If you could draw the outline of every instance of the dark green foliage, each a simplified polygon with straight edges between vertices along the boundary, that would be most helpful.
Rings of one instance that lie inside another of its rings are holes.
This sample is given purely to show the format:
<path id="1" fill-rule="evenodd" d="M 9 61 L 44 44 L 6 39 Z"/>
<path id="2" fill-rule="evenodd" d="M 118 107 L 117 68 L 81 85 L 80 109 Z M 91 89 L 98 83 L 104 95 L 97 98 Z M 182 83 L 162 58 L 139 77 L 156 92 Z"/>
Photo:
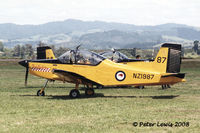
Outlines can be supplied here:
<path id="1" fill-rule="evenodd" d="M 194 44 L 193 48 L 194 52 L 198 53 L 199 49 L 198 50 L 199 41 L 195 40 L 194 43 Z"/>
<path id="2" fill-rule="evenodd" d="M 13 50 L 12 53 L 13 57 L 27 58 L 25 57 L 29 58 L 33 58 L 32 57 L 34 53 L 34 49 L 33 49 L 31 44 L 28 44 L 24 45 L 20 46 L 22 45 L 16 45 Z"/>
<path id="3" fill-rule="evenodd" d="M 0 40 L 0 51 L 4 52 L 2 51 L 4 51 L 4 46 L 2 42 Z"/>
<path id="4" fill-rule="evenodd" d="M 20 45 L 16 45 L 13 50 L 13 56 L 15 56 L 19 57 L 20 56 L 21 46 Z"/>
<path id="5" fill-rule="evenodd" d="M 21 58 L 25 58 L 25 51 L 26 49 L 24 45 L 22 45 L 20 51 L 20 56 Z"/>
<path id="6" fill-rule="evenodd" d="M 54 53 L 56 57 L 58 57 L 69 50 L 68 48 L 60 47 L 56 50 L 55 49 L 55 53 Z"/>
<path id="7" fill-rule="evenodd" d="M 34 51 L 31 44 L 26 44 L 25 47 L 25 55 L 28 55 L 26 56 L 31 57 L 32 56 Z"/>
<path id="8" fill-rule="evenodd" d="M 136 55 L 136 48 L 133 48 L 131 52 L 131 54 L 134 58 Z"/>
<path id="9" fill-rule="evenodd" d="M 186 48 L 182 47 L 181 52 L 181 57 L 184 57 L 185 49 Z"/>
<path id="10" fill-rule="evenodd" d="M 48 44 L 46 44 L 41 41 L 40 41 L 38 45 L 38 47 L 48 46 L 46 45 Z"/>

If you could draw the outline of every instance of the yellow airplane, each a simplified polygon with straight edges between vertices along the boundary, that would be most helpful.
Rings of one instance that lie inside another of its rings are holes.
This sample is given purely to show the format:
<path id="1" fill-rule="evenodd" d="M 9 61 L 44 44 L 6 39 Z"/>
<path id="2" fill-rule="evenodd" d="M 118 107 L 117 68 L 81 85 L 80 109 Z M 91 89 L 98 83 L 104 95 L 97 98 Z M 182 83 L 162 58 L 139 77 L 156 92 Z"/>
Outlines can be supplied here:
<path id="1" fill-rule="evenodd" d="M 47 80 L 43 88 L 37 92 L 37 96 L 44 96 L 45 94 L 44 90 L 48 82 L 48 81 L 57 80 L 65 82 L 74 83 L 75 85 L 75 89 L 72 89 L 69 94 L 71 98 L 75 98 L 80 97 L 80 93 L 78 89 L 80 84 L 86 85 L 85 93 L 88 97 L 94 95 L 94 85 L 110 86 L 141 86 L 164 85 L 172 85 L 179 82 L 184 82 L 185 73 L 180 73 L 181 55 L 181 45 L 177 44 L 173 44 L 165 43 L 161 47 L 154 61 L 129 60 L 125 59 L 120 61 L 120 63 L 117 63 L 106 58 L 94 52 L 83 50 L 79 50 L 79 46 L 74 50 L 70 50 L 65 53 L 56 59 L 51 48 L 47 46 L 45 47 L 37 47 L 37 60 L 28 60 L 20 61 L 19 64 L 26 67 L 25 84 L 27 84 L 27 80 L 29 72 L 34 75 L 40 77 L 47 79 Z"/>

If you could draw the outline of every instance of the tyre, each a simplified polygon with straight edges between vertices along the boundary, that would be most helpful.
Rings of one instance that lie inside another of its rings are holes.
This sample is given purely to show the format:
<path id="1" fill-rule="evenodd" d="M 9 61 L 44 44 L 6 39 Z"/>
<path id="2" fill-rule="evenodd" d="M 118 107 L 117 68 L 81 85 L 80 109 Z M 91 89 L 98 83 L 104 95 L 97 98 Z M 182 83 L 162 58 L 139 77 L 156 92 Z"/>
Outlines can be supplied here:
<path id="1" fill-rule="evenodd" d="M 72 98 L 76 98 L 80 97 L 80 93 L 79 90 L 75 89 L 71 90 L 69 95 L 71 99 Z"/>
<path id="2" fill-rule="evenodd" d="M 90 88 L 87 88 L 85 91 L 85 95 L 88 96 L 93 96 L 94 94 L 94 89 Z"/>
<path id="3" fill-rule="evenodd" d="M 101 85 L 97 85 L 96 88 L 98 89 L 102 89 L 105 88 Z"/>
<path id="4" fill-rule="evenodd" d="M 167 89 L 167 85 L 162 85 L 162 89 Z"/>
<path id="5" fill-rule="evenodd" d="M 41 94 L 40 91 L 42 90 L 38 90 L 37 92 L 37 96 L 45 96 L 45 92 L 43 90 Z"/>
<path id="6" fill-rule="evenodd" d="M 139 89 L 144 89 L 144 86 L 138 86 Z"/>

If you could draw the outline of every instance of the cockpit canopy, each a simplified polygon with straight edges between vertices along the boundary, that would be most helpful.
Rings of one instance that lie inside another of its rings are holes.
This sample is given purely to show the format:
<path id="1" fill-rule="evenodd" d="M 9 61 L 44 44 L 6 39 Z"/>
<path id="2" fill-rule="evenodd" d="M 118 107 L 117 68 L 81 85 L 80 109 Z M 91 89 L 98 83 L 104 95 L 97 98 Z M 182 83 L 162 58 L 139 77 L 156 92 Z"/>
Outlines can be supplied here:
<path id="1" fill-rule="evenodd" d="M 129 58 L 125 55 L 117 51 L 106 51 L 108 52 L 104 52 L 99 55 L 101 55 L 111 60 L 111 61 L 120 62 L 124 60 L 128 60 Z"/>
<path id="2" fill-rule="evenodd" d="M 69 51 L 68 51 L 62 55 L 58 58 L 60 62 L 61 61 L 62 63 L 69 64 L 81 64 L 85 65 L 83 64 L 88 65 L 97 65 L 106 58 L 94 52 L 92 52 L 84 50 L 71 50 Z"/>

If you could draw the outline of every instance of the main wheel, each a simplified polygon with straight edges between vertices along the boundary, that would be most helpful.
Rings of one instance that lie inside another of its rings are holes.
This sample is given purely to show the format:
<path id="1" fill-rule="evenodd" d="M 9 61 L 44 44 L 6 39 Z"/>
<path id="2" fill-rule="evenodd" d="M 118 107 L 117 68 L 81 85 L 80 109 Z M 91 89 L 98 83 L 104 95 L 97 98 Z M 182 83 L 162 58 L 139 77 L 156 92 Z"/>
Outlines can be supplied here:
<path id="1" fill-rule="evenodd" d="M 94 89 L 90 88 L 87 88 L 85 91 L 85 95 L 88 96 L 93 96 L 94 94 Z"/>
<path id="2" fill-rule="evenodd" d="M 171 87 L 168 83 L 167 86 L 166 84 L 167 88 L 171 88 Z"/>
<path id="3" fill-rule="evenodd" d="M 162 89 L 167 89 L 167 85 L 162 85 Z"/>
<path id="4" fill-rule="evenodd" d="M 70 98 L 76 98 L 80 97 L 80 93 L 79 90 L 75 89 L 73 89 L 72 91 L 71 89 L 69 96 L 70 94 Z"/>
<path id="5" fill-rule="evenodd" d="M 37 92 L 37 96 L 45 96 L 45 92 L 43 90 L 41 94 L 40 91 L 42 90 L 38 90 Z"/>

